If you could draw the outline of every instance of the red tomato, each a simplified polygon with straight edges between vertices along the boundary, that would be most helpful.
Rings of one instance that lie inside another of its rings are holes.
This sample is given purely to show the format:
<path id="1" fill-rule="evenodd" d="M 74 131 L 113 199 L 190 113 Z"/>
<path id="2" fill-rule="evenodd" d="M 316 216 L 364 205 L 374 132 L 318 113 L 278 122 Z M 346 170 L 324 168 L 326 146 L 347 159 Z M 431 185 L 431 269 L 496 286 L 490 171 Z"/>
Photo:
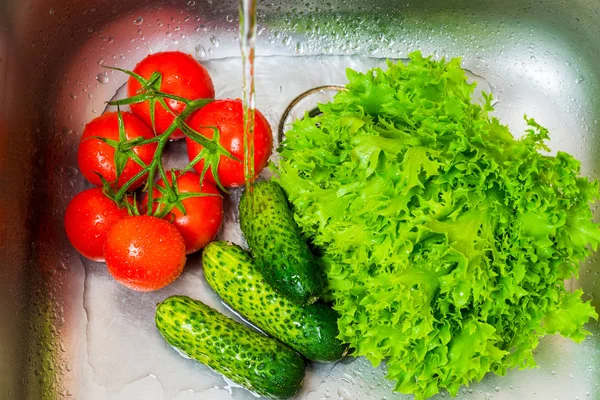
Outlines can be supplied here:
<path id="1" fill-rule="evenodd" d="M 147 79 L 151 77 L 154 72 L 162 73 L 162 80 L 160 88 L 162 92 L 193 100 L 204 98 L 214 98 L 215 94 L 213 83 L 206 69 L 190 55 L 180 52 L 162 52 L 149 55 L 136 65 L 134 72 Z M 157 135 L 165 132 L 173 122 L 174 116 L 156 102 L 155 111 L 155 126 Z M 132 104 L 130 109 L 151 127 L 150 108 L 149 101 L 141 103 Z M 134 78 L 130 77 L 128 83 L 128 96 L 135 96 L 142 88 L 141 84 Z M 165 99 L 167 106 L 177 115 L 185 109 L 185 104 L 171 99 Z M 172 141 L 185 137 L 180 130 L 176 130 L 171 136 Z"/>
<path id="2" fill-rule="evenodd" d="M 96 261 L 104 261 L 103 247 L 108 229 L 117 221 L 128 215 L 126 208 L 119 208 L 115 202 L 104 195 L 101 188 L 92 188 L 79 193 L 70 202 L 66 210 L 64 222 L 67 236 L 73 246 L 80 254 L 89 259 Z"/>
<path id="3" fill-rule="evenodd" d="M 228 187 L 240 186 L 245 182 L 243 165 L 244 149 L 243 109 L 241 99 L 232 100 L 226 99 L 212 102 L 193 113 L 187 121 L 190 127 L 208 138 L 213 138 L 213 129 L 205 128 L 211 126 L 218 128 L 220 133 L 220 144 L 240 160 L 239 162 L 221 155 L 218 170 L 218 176 L 223 186 Z M 254 155 L 255 177 L 259 174 L 266 165 L 271 154 L 273 141 L 271 128 L 265 117 L 257 109 L 255 113 L 254 140 Z M 189 159 L 193 160 L 204 147 L 188 138 L 186 140 Z M 198 174 L 204 169 L 204 160 L 194 166 Z M 206 178 L 214 182 L 214 178 L 209 168 L 206 174 Z"/>
<path id="4" fill-rule="evenodd" d="M 172 222 L 184 238 L 186 246 L 186 254 L 190 254 L 204 247 L 215 238 L 221 226 L 223 215 L 223 201 L 218 190 L 214 184 L 205 180 L 200 188 L 200 176 L 192 172 L 184 173 L 176 172 L 176 180 L 179 193 L 203 193 L 219 195 L 215 196 L 192 197 L 180 201 L 186 210 L 185 214 L 173 207 L 166 219 Z M 153 188 L 153 198 L 157 199 L 163 197 L 157 188 Z M 167 173 L 168 183 L 172 183 L 171 173 Z M 143 208 L 147 208 L 147 196 L 143 202 Z M 157 184 L 164 187 L 164 182 L 160 179 Z M 159 204 L 154 204 L 155 211 Z"/>
<path id="5" fill-rule="evenodd" d="M 96 136 L 119 141 L 118 116 L 116 112 L 107 112 L 88 123 L 83 132 L 78 150 L 78 162 L 80 171 L 86 179 L 96 186 L 101 186 L 102 182 L 96 173 L 101 174 L 107 181 L 112 182 L 116 181 L 115 149 L 102 141 L 92 137 Z M 139 118 L 129 112 L 121 112 L 127 139 L 130 140 L 137 137 L 148 139 L 154 137 L 152 130 Z M 120 187 L 142 170 L 141 166 L 131 159 L 128 159 L 116 186 Z M 133 147 L 133 152 L 146 164 L 151 163 L 157 147 L 156 142 L 140 146 Z M 127 189 L 135 190 L 144 183 L 147 176 L 143 176 Z"/>
<path id="6" fill-rule="evenodd" d="M 140 291 L 153 291 L 166 286 L 172 282 L 181 274 L 186 260 L 185 251 L 185 243 L 181 235 L 175 227 L 165 220 L 150 216 L 131 216 L 123 218 L 114 223 L 108 231 L 104 248 L 106 264 L 111 275 L 120 283 L 133 290 Z"/>

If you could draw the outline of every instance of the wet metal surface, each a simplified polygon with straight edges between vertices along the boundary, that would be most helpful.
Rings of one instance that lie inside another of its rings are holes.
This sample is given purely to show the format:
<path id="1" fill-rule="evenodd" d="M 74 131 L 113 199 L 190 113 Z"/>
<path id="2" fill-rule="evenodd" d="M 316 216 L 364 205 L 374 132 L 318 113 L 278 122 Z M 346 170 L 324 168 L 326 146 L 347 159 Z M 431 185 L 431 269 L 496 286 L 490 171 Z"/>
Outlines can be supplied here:
<path id="1" fill-rule="evenodd" d="M 230 314 L 204 282 L 198 256 L 192 257 L 182 278 L 164 290 L 150 294 L 131 293 L 111 280 L 103 265 L 82 260 L 68 244 L 62 228 L 63 212 L 70 197 L 87 186 L 76 168 L 76 148 L 84 124 L 104 111 L 105 104 L 127 80 L 125 76 L 102 68 L 103 64 L 131 69 L 148 52 L 176 49 L 192 53 L 209 68 L 219 97 L 240 97 L 241 90 L 237 8 L 235 0 L 112 1 L 0 0 L 0 259 L 0 399 L 220 400 L 253 398 L 247 391 L 233 387 L 204 366 L 182 358 L 166 345 L 153 327 L 153 308 L 156 302 L 173 293 L 189 294 Z M 259 0 L 257 51 L 257 106 L 276 129 L 287 106 L 302 92 L 323 85 L 344 85 L 346 66 L 361 70 L 385 65 L 385 58 L 403 59 L 415 49 L 439 58 L 460 56 L 481 89 L 494 93 L 496 114 L 517 136 L 525 130 L 524 113 L 550 129 L 552 151 L 565 150 L 582 161 L 582 173 L 600 179 L 599 137 L 600 127 L 600 4 L 596 1 L 422 1 L 268 2 Z M 600 398 L 600 324 L 592 323 L 589 328 L 595 335 L 578 345 L 556 336 L 543 340 L 535 356 L 541 368 L 528 371 L 510 371 L 506 377 L 490 376 L 460 393 L 458 399 L 571 399 Z M 392 392 L 381 368 L 374 369 L 363 359 L 330 365 L 312 365 L 300 399 L 328 399 L 407 398 Z M 600 261 L 595 255 L 582 268 L 579 282 L 568 282 L 571 288 L 582 287 L 598 308 Z M 241 241 L 234 211 L 237 193 L 231 200 L 222 239 Z M 169 165 L 181 164 L 182 143 L 170 148 Z M 328 98 L 326 94 L 291 114 L 294 118 Z"/>

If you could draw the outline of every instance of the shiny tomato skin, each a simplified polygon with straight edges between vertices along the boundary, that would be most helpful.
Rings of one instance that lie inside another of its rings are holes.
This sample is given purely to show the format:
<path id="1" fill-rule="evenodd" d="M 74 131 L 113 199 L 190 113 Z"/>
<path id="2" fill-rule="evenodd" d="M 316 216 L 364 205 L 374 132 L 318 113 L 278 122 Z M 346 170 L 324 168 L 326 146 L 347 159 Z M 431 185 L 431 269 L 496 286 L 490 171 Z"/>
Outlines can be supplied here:
<path id="1" fill-rule="evenodd" d="M 243 109 L 241 100 L 224 99 L 213 101 L 192 114 L 187 121 L 190 127 L 208 138 L 213 138 L 213 129 L 205 127 L 212 126 L 218 128 L 220 133 L 220 142 L 240 162 L 221 155 L 218 170 L 218 176 L 223 186 L 228 187 L 242 186 L 245 182 L 243 165 L 244 151 Z M 271 128 L 267 120 L 257 109 L 255 115 L 254 138 L 254 156 L 255 178 L 258 176 L 267 163 L 272 151 L 273 141 Z M 187 150 L 189 159 L 193 160 L 204 147 L 186 137 Z M 194 166 L 197 172 L 201 173 L 204 167 L 204 160 Z M 206 174 L 206 178 L 214 182 L 213 175 L 209 168 Z"/>
<path id="2" fill-rule="evenodd" d="M 217 187 L 211 182 L 206 180 L 200 186 L 200 176 L 193 172 L 187 172 L 183 174 L 179 171 L 176 175 L 177 186 L 180 193 L 199 193 L 214 194 L 215 196 L 192 197 L 181 201 L 186 211 L 185 215 L 174 207 L 166 217 L 178 230 L 185 240 L 186 246 L 186 254 L 190 254 L 203 248 L 209 243 L 214 240 L 221 226 L 223 215 L 223 200 Z M 158 189 L 153 188 L 153 198 L 158 199 L 162 196 Z M 142 208 L 147 210 L 147 196 L 142 203 Z M 170 172 L 167 176 L 168 183 L 172 184 L 172 178 Z M 165 187 L 162 178 L 156 184 Z M 158 208 L 156 203 L 154 209 Z"/>
<path id="3" fill-rule="evenodd" d="M 103 248 L 108 229 L 117 221 L 129 215 L 126 208 L 119 208 L 115 202 L 104 195 L 101 188 L 93 188 L 82 191 L 71 200 L 66 209 L 64 221 L 66 234 L 73 247 L 83 256 L 94 261 L 104 261 L 104 257 Z"/>
<path id="4" fill-rule="evenodd" d="M 94 138 L 96 136 L 119 141 L 118 116 L 117 112 L 107 112 L 94 119 L 86 125 L 82 134 L 78 150 L 78 162 L 81 173 L 88 181 L 97 186 L 102 186 L 101 179 L 97 176 L 96 172 L 101 174 L 107 181 L 114 182 L 116 178 L 116 168 L 114 159 L 115 149 L 108 144 Z M 121 112 L 124 124 L 127 139 L 130 140 L 137 137 L 148 139 L 154 137 L 152 130 L 138 117 L 128 112 Z M 119 188 L 138 173 L 142 171 L 142 167 L 133 160 L 129 158 L 117 184 Z M 157 147 L 156 142 L 141 146 L 137 146 L 132 149 L 146 165 L 151 163 Z M 127 189 L 133 191 L 141 186 L 146 181 L 146 176 L 143 176 Z"/>
<path id="5" fill-rule="evenodd" d="M 149 55 L 136 65 L 133 71 L 146 79 L 150 78 L 154 72 L 162 73 L 162 81 L 160 89 L 162 92 L 193 100 L 204 98 L 215 98 L 215 93 L 213 83 L 206 69 L 190 55 L 172 50 L 171 52 L 162 52 Z M 155 126 L 157 135 L 165 132 L 173 122 L 174 116 L 157 103 L 155 109 Z M 131 105 L 131 110 L 151 127 L 150 108 L 149 101 Z M 165 99 L 167 106 L 177 115 L 185 109 L 185 103 L 170 99 Z M 142 87 L 140 83 L 134 78 L 130 77 L 128 83 L 128 96 L 133 96 L 139 93 Z M 185 137 L 180 130 L 176 130 L 170 137 L 171 141 Z"/>
<path id="6" fill-rule="evenodd" d="M 112 225 L 107 234 L 104 249 L 107 269 L 116 281 L 133 290 L 140 291 L 151 291 L 160 289 L 173 282 L 181 273 L 186 262 L 185 249 L 185 243 L 182 236 L 174 226 L 165 220 L 150 216 L 143 215 L 122 218 Z"/>

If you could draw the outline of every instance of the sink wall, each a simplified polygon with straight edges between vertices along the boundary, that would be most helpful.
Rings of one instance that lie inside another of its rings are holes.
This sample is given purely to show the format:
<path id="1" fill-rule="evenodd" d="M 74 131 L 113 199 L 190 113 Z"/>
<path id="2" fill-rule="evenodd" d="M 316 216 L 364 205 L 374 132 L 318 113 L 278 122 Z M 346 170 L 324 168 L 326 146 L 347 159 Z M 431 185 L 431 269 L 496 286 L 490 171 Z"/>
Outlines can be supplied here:
<path id="1" fill-rule="evenodd" d="M 105 71 L 100 64 L 131 68 L 147 53 L 174 48 L 191 53 L 206 62 L 238 56 L 236 1 L 203 0 L 141 1 L 128 0 L 106 1 L 0 0 L 0 215 L 0 348 L 0 399 L 74 398 L 91 375 L 76 361 L 89 350 L 85 340 L 88 318 L 82 304 L 86 268 L 63 234 L 62 217 L 68 200 L 86 185 L 76 169 L 76 149 L 83 125 L 104 110 L 104 104 L 125 81 L 124 76 Z M 600 71 L 600 4 L 596 1 L 351 1 L 307 2 L 259 0 L 259 29 L 257 56 L 357 55 L 375 57 L 405 58 L 414 49 L 440 57 L 462 56 L 465 67 L 486 81 L 498 100 L 497 113 L 517 134 L 524 129 L 523 114 L 527 113 L 551 130 L 551 149 L 568 151 L 582 160 L 582 172 L 596 178 L 600 177 L 598 154 Z M 566 388 L 564 394 L 589 392 L 600 396 L 594 376 L 599 359 L 596 342 L 571 350 L 582 382 L 569 381 L 572 370 L 552 366 L 552 360 L 543 368 L 549 379 Z M 582 268 L 580 282 L 569 282 L 572 288 L 582 286 L 598 308 L 598 260 L 594 256 Z M 568 345 L 548 339 L 548 354 L 556 347 Z M 508 392 L 494 393 L 494 398 L 510 398 Z M 526 389 L 534 399 L 542 396 Z M 598 332 L 597 323 L 589 328 Z"/>

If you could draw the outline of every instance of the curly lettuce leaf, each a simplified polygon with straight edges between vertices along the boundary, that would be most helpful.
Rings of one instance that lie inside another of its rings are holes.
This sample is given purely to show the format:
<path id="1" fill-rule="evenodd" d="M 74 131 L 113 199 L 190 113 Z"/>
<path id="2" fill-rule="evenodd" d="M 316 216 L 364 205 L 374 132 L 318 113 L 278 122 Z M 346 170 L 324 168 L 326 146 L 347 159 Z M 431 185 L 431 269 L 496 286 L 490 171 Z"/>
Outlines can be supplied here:
<path id="1" fill-rule="evenodd" d="M 579 264 L 600 242 L 600 229 L 592 220 L 590 204 L 598 198 L 598 184 L 580 176 L 580 162 L 562 151 L 554 157 L 542 154 L 549 132 L 529 118 L 526 135 L 517 140 L 497 119 L 490 116 L 492 96 L 485 94 L 481 105 L 471 102 L 475 84 L 468 84 L 459 59 L 435 61 L 416 52 L 409 63 L 388 63 L 388 70 L 375 69 L 363 74 L 348 69 L 348 91 L 339 93 L 331 103 L 321 105 L 321 115 L 296 121 L 280 148 L 281 160 L 276 173 L 294 208 L 295 217 L 304 235 L 320 250 L 328 279 L 328 296 L 339 313 L 340 338 L 351 345 L 356 356 L 364 356 L 375 365 L 387 359 L 389 379 L 396 381 L 396 390 L 424 399 L 445 389 L 455 396 L 460 386 L 482 379 L 487 372 L 502 374 L 508 369 L 535 367 L 533 353 L 543 335 L 558 333 L 579 342 L 589 333 L 582 326 L 597 314 L 589 303 L 581 300 L 582 292 L 568 293 L 562 281 L 577 276 Z"/>

